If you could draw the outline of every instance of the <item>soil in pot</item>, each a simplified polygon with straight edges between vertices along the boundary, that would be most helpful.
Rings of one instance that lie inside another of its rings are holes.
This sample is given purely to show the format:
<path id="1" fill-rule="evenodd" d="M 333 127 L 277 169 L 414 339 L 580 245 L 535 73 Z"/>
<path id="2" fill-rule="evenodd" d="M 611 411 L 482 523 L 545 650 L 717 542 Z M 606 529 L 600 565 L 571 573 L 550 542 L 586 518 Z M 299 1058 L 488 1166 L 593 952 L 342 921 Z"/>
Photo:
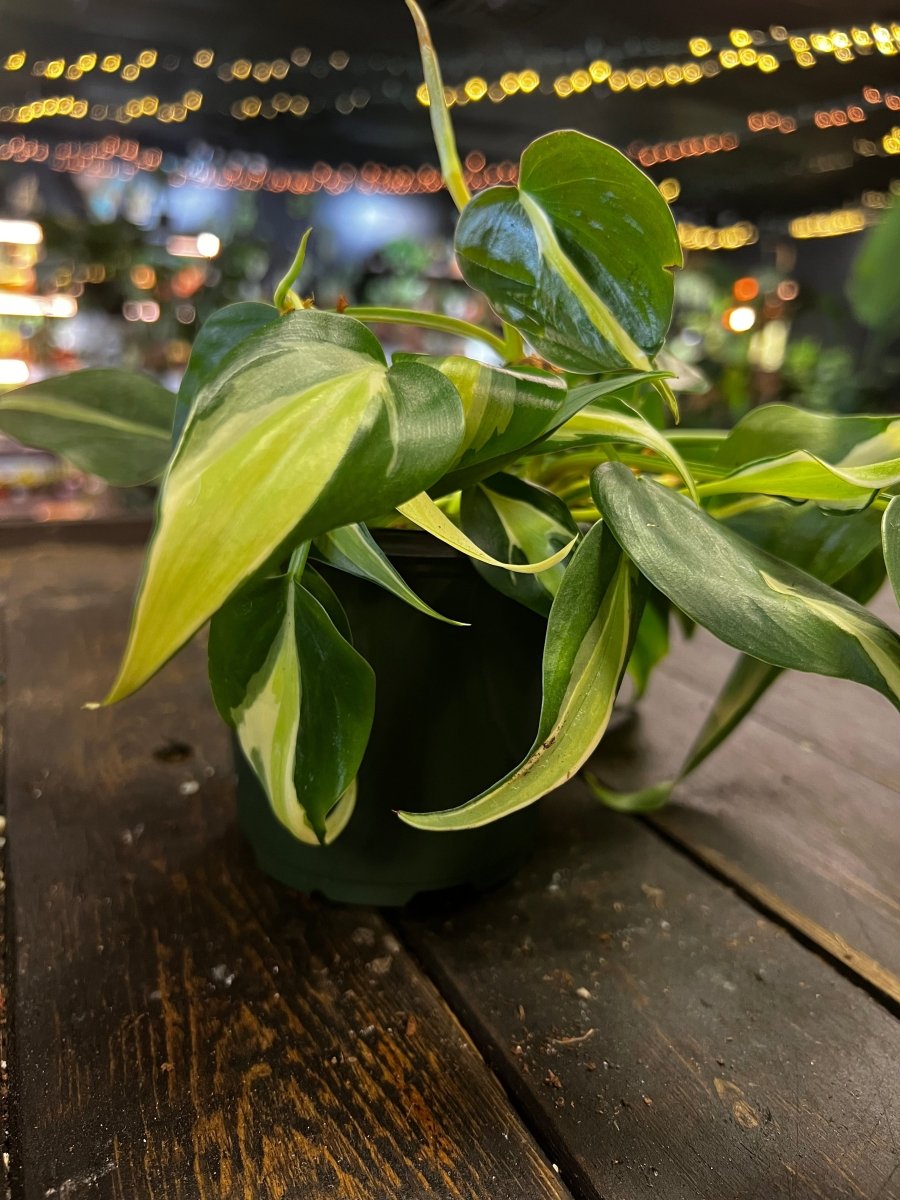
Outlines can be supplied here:
<path id="1" fill-rule="evenodd" d="M 483 888 L 509 877 L 532 844 L 537 819 L 534 806 L 481 829 L 448 833 L 421 832 L 404 825 L 394 814 L 395 810 L 430 811 L 457 806 L 488 787 L 521 761 L 533 741 L 540 709 L 540 668 L 545 621 L 495 592 L 462 556 L 423 534 L 387 530 L 378 540 L 415 591 L 440 613 L 472 624 L 463 629 L 428 618 L 368 582 L 322 567 L 348 613 L 357 649 L 370 661 L 377 679 L 376 715 L 370 743 L 360 772 L 357 805 L 347 826 L 333 844 L 323 847 L 300 843 L 275 817 L 251 770 L 237 751 L 239 821 L 262 867 L 268 874 L 300 890 L 320 893 L 335 901 L 400 906 L 417 894 L 465 884 Z"/>

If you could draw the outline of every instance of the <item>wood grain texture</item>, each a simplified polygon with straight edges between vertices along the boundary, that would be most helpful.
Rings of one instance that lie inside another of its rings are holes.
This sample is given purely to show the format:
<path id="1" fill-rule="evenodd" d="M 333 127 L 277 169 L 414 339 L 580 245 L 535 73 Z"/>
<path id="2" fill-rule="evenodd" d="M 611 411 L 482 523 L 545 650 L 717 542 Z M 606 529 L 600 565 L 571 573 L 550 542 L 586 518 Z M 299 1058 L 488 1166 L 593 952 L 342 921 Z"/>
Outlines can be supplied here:
<path id="1" fill-rule="evenodd" d="M 654 834 L 644 823 L 601 810 L 578 783 L 546 803 L 547 836 L 540 853 L 510 886 L 459 911 L 431 909 L 405 921 L 404 936 L 414 945 L 545 1143 L 575 1193 L 584 1200 L 731 1200 L 874 1200 L 900 1196 L 900 1077 L 900 1026 L 878 1003 Z"/>
<path id="2" fill-rule="evenodd" d="M 420 1200 L 563 1200 L 568 1193 L 522 1126 L 472 1044 L 383 920 L 371 911 L 325 906 L 268 883 L 250 861 L 233 832 L 232 774 L 226 735 L 207 698 L 202 648 L 194 644 L 139 697 L 115 710 L 85 714 L 78 705 L 102 694 L 120 652 L 138 560 L 133 550 L 29 551 L 7 561 L 4 582 L 8 628 L 10 881 L 15 932 L 13 1087 L 15 1114 L 13 1153 L 17 1195 L 25 1200 L 158 1200 L 270 1200 Z"/>
<path id="3" fill-rule="evenodd" d="M 791 673 L 778 679 L 759 707 L 701 767 L 679 786 L 670 805 L 651 816 L 652 823 L 804 933 L 894 1001 L 900 1002 L 900 756 L 897 749 L 900 726 L 896 712 L 881 697 L 848 683 Z M 626 790 L 673 777 L 729 665 L 732 653 L 702 634 L 694 644 L 677 649 L 672 662 L 657 673 L 639 707 L 638 720 L 604 742 L 592 769 L 606 785 Z"/>

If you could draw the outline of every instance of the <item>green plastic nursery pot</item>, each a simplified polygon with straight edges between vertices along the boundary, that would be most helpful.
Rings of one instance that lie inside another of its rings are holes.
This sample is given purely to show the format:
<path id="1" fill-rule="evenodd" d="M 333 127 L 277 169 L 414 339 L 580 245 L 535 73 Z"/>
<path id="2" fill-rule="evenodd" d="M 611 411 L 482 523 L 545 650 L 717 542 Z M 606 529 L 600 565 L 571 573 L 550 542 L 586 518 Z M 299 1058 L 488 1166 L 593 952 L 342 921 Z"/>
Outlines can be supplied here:
<path id="1" fill-rule="evenodd" d="M 366 581 L 316 564 L 336 591 L 349 617 L 356 647 L 371 663 L 377 679 L 376 713 L 371 738 L 359 776 L 356 808 L 348 824 L 332 845 L 314 846 L 300 842 L 275 816 L 253 772 L 236 746 L 239 824 L 264 871 L 285 884 L 338 901 L 399 907 L 417 894 L 462 885 L 484 888 L 509 878 L 532 845 L 537 821 L 534 806 L 477 830 L 441 833 L 417 831 L 399 820 L 394 810 L 429 811 L 453 807 L 479 794 L 520 762 L 533 742 L 540 710 L 540 671 L 545 622 L 531 611 L 501 596 L 483 581 L 465 558 L 423 533 L 387 530 L 377 536 L 382 547 L 416 592 L 441 614 L 472 623 L 463 629 L 427 617 Z"/>

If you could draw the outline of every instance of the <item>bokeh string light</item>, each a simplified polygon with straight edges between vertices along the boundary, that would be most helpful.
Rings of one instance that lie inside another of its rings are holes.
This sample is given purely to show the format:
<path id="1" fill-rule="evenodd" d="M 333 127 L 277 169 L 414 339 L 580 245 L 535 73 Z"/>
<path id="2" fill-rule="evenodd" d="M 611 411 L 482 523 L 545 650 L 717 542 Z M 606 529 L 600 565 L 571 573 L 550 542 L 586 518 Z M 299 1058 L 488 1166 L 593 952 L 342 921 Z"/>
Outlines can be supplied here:
<path id="1" fill-rule="evenodd" d="M 310 169 L 300 170 L 277 167 L 262 159 L 220 161 L 183 159 L 155 147 L 141 146 L 137 141 L 112 135 L 95 142 L 67 142 L 51 147 L 48 143 L 19 136 L 0 142 L 0 162 L 41 163 L 56 171 L 105 178 L 129 178 L 140 172 L 164 171 L 170 186 L 179 187 L 189 184 L 226 190 L 259 191 L 302 196 L 320 193 L 335 195 L 354 189 L 366 193 L 399 195 L 430 194 L 443 189 L 441 174 L 433 165 L 391 167 L 371 162 L 362 165 L 317 163 Z M 799 238 L 836 235 L 858 231 L 873 222 L 900 192 L 900 179 L 886 191 L 868 190 L 853 207 L 797 218 L 790 224 L 771 227 Z M 753 244 L 760 236 L 759 228 L 747 220 L 720 227 L 678 222 L 679 239 L 686 250 L 736 250 Z M 481 151 L 468 154 L 465 167 L 466 182 L 473 192 L 498 184 L 515 183 L 518 174 L 517 165 L 510 161 L 488 163 Z M 681 187 L 679 180 L 667 177 L 657 185 L 670 204 L 679 198 Z"/>
<path id="2" fill-rule="evenodd" d="M 786 62 L 808 69 L 824 58 L 840 63 L 862 62 L 873 55 L 894 56 L 900 51 L 900 23 L 819 30 L 792 31 L 775 24 L 766 31 L 735 28 L 726 35 L 692 37 L 685 48 L 691 57 L 686 60 L 649 63 L 642 61 L 657 51 L 657 44 L 606 50 L 606 58 L 594 58 L 571 71 L 551 77 L 534 66 L 505 71 L 492 81 L 478 74 L 444 90 L 450 107 L 489 101 L 497 104 L 515 96 L 550 95 L 563 99 L 599 88 L 612 93 L 648 91 L 696 84 L 732 70 L 751 69 L 765 77 L 773 75 Z M 391 76 L 381 87 L 383 99 L 410 99 L 398 74 L 403 74 L 405 60 L 374 53 L 364 59 L 336 49 L 325 57 L 314 56 L 308 47 L 296 47 L 287 56 L 258 60 L 242 57 L 218 63 L 215 49 L 202 47 L 183 57 L 200 73 L 213 73 L 222 84 L 282 81 L 295 72 L 309 72 L 316 80 L 347 72 L 359 76 L 387 71 Z M 123 124 L 149 118 L 165 123 L 181 123 L 204 105 L 203 90 L 197 86 L 168 101 L 154 92 L 119 104 L 92 103 L 71 93 L 0 107 L 0 122 L 25 124 L 45 118 L 108 121 Z M 88 52 L 69 60 L 63 57 L 32 59 L 24 49 L 8 54 L 0 65 L 7 72 L 27 71 L 36 78 L 74 82 L 97 71 L 134 85 L 148 72 L 183 69 L 182 57 L 147 47 L 127 62 L 125 54 Z M 285 89 L 272 96 L 247 95 L 231 103 L 226 110 L 234 119 L 272 119 L 285 114 L 299 118 L 328 107 L 345 116 L 368 106 L 373 89 L 356 85 L 328 100 Z M 421 83 L 414 93 L 420 104 L 428 105 L 427 87 Z"/>

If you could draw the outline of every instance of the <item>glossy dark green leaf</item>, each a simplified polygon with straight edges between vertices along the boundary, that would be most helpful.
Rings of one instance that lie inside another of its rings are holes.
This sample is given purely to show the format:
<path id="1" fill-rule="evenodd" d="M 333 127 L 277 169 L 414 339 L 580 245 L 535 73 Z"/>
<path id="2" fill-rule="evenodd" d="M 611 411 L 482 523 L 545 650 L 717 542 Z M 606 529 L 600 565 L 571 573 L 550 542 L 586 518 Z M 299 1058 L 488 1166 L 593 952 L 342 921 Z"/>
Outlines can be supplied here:
<path id="1" fill-rule="evenodd" d="M 463 531 L 497 560 L 515 563 L 538 563 L 546 560 L 578 536 L 578 529 L 565 504 L 551 492 L 511 475 L 500 473 L 461 493 L 460 520 Z M 548 615 L 566 568 L 564 561 L 536 575 L 525 575 L 474 562 L 476 569 L 496 590 L 543 615 Z"/>
<path id="2" fill-rule="evenodd" d="M 535 802 L 573 776 L 588 758 L 605 732 L 630 652 L 641 609 L 642 591 L 635 586 L 634 569 L 600 522 L 585 536 L 563 577 L 549 616 L 543 662 L 543 702 L 537 737 L 525 760 L 497 784 L 459 808 L 435 813 L 399 813 L 408 824 L 425 829 L 442 831 L 482 826 Z"/>
<path id="3" fill-rule="evenodd" d="M 197 391 L 188 423 L 163 483 L 155 532 L 150 546 L 123 663 L 106 703 L 116 701 L 138 688 L 248 579 L 285 543 L 312 539 L 326 531 L 384 513 L 434 483 L 456 454 L 464 432 L 462 407 L 455 389 L 441 373 L 421 364 L 404 363 L 388 369 L 376 338 L 352 318 L 310 310 L 292 312 L 253 334 L 227 356 L 218 373 Z"/>
<path id="4" fill-rule="evenodd" d="M 596 503 L 624 551 L 651 583 L 689 616 L 725 642 L 772 665 L 847 678 L 874 688 L 900 708 L 900 638 L 870 612 L 812 577 L 753 545 L 711 518 L 689 500 L 646 477 L 637 478 L 622 464 L 606 463 L 591 477 Z"/>
<path id="5" fill-rule="evenodd" d="M 895 496 L 890 502 L 884 513 L 882 526 L 883 534 L 883 555 L 888 576 L 898 603 L 900 605 L 900 496 Z"/>
<path id="6" fill-rule="evenodd" d="M 658 664 L 665 659 L 669 651 L 669 619 L 668 602 L 657 592 L 653 592 L 645 605 L 628 666 L 628 671 L 635 688 L 635 698 L 640 699 L 646 689 L 653 671 Z"/>
<path id="7" fill-rule="evenodd" d="M 146 375 L 116 369 L 91 369 L 45 379 L 7 392 L 0 399 L 0 430 L 24 444 L 58 454 L 81 470 L 94 474 L 117 486 L 130 486 L 152 481 L 162 475 L 171 452 L 170 436 L 175 400 L 174 395 Z"/>
<path id="8" fill-rule="evenodd" d="M 792 561 L 860 604 L 866 604 L 878 590 L 884 577 L 876 523 L 871 512 L 861 517 L 829 517 L 813 507 L 796 508 L 774 502 L 763 510 L 745 514 L 737 524 L 754 542 L 770 551 L 786 549 L 792 552 Z M 620 811 L 651 811 L 664 805 L 677 784 L 692 772 L 729 736 L 783 671 L 748 655 L 740 655 L 689 749 L 676 778 L 632 793 L 620 793 L 602 787 L 596 779 L 585 777 L 598 799 Z M 748 518 L 762 515 L 765 520 L 752 522 Z M 640 630 L 633 657 L 637 654 L 640 643 Z M 650 607 L 648 603 L 642 626 Z"/>
<path id="9" fill-rule="evenodd" d="M 424 602 L 405 581 L 378 545 L 364 524 L 356 524 L 335 529 L 316 538 L 313 551 L 314 555 L 332 567 L 373 583 L 387 591 L 424 614 L 452 625 L 464 625 L 468 623 L 456 621 L 437 612 Z"/>
<path id="10" fill-rule="evenodd" d="M 518 187 L 493 187 L 477 195 L 461 213 L 455 247 L 461 270 L 469 285 L 484 293 L 499 315 L 518 329 L 541 355 L 556 365 L 583 374 L 622 366 L 647 370 L 663 343 L 671 317 L 674 292 L 672 270 L 683 262 L 678 236 L 669 208 L 652 181 L 615 148 L 575 131 L 559 131 L 536 140 L 522 154 Z"/>
<path id="11" fill-rule="evenodd" d="M 769 500 L 724 519 L 724 524 L 740 535 L 771 554 L 807 572 L 823 582 L 833 585 L 879 546 L 880 539 L 880 515 L 871 508 L 861 514 L 839 515 L 824 513 L 814 505 L 793 505 L 774 500 Z"/>
<path id="12" fill-rule="evenodd" d="M 172 429 L 173 442 L 177 443 L 187 421 L 190 410 L 197 393 L 214 378 L 228 354 L 259 329 L 278 320 L 279 313 L 273 306 L 258 302 L 238 302 L 216 311 L 203 325 L 194 342 L 189 361 L 178 392 Z"/>
<path id="13" fill-rule="evenodd" d="M 254 580 L 238 591 L 211 620 L 209 644 L 209 670 L 214 700 L 221 715 L 234 728 L 243 752 L 266 792 L 275 815 L 300 841 L 329 843 L 341 832 L 352 812 L 355 799 L 355 779 L 367 744 L 374 713 L 375 680 L 371 668 L 340 632 L 319 599 L 291 572 L 279 577 Z M 312 587 L 319 592 L 325 581 L 317 578 Z"/>

